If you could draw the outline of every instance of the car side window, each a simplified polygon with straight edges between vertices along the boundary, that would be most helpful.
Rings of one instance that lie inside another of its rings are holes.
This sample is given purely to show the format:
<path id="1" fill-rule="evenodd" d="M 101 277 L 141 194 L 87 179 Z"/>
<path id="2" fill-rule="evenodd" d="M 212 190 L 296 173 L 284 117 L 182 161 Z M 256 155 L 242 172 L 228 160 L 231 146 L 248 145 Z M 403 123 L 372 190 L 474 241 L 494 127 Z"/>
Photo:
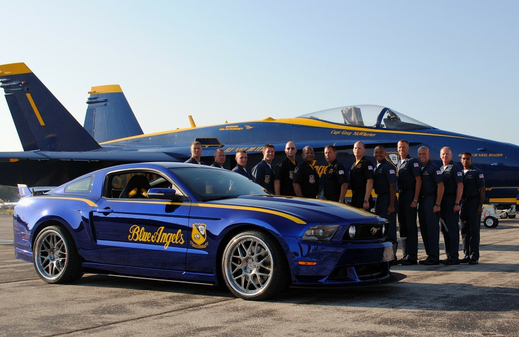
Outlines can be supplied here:
<path id="1" fill-rule="evenodd" d="M 68 193 L 88 193 L 91 191 L 93 179 L 93 175 L 89 177 L 85 178 L 78 181 L 70 184 L 65 188 L 65 192 Z"/>
<path id="2" fill-rule="evenodd" d="M 143 171 L 126 171 L 122 172 L 118 172 L 106 175 L 103 196 L 107 198 L 140 199 L 144 199 L 148 198 L 148 190 L 151 188 L 171 188 L 175 189 L 177 195 L 184 196 L 184 194 L 176 187 L 172 184 L 170 180 L 155 172 Z"/>

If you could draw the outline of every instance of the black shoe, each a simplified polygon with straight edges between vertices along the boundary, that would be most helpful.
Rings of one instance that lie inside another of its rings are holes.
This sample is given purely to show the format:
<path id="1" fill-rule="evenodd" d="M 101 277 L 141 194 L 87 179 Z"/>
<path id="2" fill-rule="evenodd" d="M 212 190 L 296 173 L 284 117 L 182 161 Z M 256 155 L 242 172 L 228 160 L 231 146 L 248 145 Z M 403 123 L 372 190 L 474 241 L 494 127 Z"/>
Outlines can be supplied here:
<path id="1" fill-rule="evenodd" d="M 416 265 L 418 263 L 417 260 L 411 260 L 403 259 L 401 263 L 403 265 Z"/>
<path id="2" fill-rule="evenodd" d="M 469 265 L 473 265 L 478 264 L 478 260 L 472 259 L 471 258 L 468 262 Z"/>
<path id="3" fill-rule="evenodd" d="M 440 262 L 445 265 L 458 265 L 460 263 L 458 259 L 454 259 L 448 258 L 449 259 L 441 260 Z"/>
<path id="4" fill-rule="evenodd" d="M 470 259 L 470 257 L 466 256 L 464 258 L 459 260 L 459 263 L 469 263 Z"/>
<path id="5" fill-rule="evenodd" d="M 420 263 L 418 264 L 423 265 L 439 265 L 439 261 L 435 261 L 427 259 L 423 260 L 418 262 Z"/>

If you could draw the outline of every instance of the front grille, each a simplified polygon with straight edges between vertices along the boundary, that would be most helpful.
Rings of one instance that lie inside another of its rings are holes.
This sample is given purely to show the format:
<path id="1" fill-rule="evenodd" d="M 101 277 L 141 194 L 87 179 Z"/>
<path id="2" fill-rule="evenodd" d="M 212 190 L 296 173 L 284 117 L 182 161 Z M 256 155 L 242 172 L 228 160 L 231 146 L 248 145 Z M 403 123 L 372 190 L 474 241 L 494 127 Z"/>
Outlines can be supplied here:
<path id="1" fill-rule="evenodd" d="M 348 228 L 342 238 L 343 241 L 360 240 L 368 240 L 383 239 L 387 234 L 387 225 L 380 223 L 375 223 L 373 224 L 353 224 L 349 226 L 356 226 L 356 233 L 354 238 L 350 238 Z M 382 230 L 383 226 L 386 226 L 386 232 L 384 235 Z"/>
<path id="2" fill-rule="evenodd" d="M 351 267 L 341 267 L 337 268 L 333 271 L 327 281 L 341 281 L 354 280 L 367 281 L 379 279 L 386 277 L 388 275 L 389 271 L 387 263 L 379 263 L 377 264 L 372 264 L 362 265 Z"/>

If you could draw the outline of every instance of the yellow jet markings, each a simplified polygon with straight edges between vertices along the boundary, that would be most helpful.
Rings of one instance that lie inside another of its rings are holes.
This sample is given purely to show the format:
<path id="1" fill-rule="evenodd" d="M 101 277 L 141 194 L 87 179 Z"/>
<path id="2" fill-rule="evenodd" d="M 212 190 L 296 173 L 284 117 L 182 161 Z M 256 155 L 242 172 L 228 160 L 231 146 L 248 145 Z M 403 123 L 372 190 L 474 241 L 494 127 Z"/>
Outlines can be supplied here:
<path id="1" fill-rule="evenodd" d="M 519 204 L 519 200 L 518 200 L 515 198 L 490 198 L 489 201 L 489 203 L 493 204 L 506 203 L 512 203 Z"/>
<path id="2" fill-rule="evenodd" d="M 5 76 L 16 75 L 20 74 L 31 73 L 31 70 L 24 64 L 26 63 L 14 63 L 12 64 L 0 65 L 0 76 Z"/>
<path id="3" fill-rule="evenodd" d="M 319 121 L 306 118 L 293 118 L 275 119 L 269 118 L 264 120 L 248 121 L 233 124 L 235 125 L 257 123 L 273 123 L 286 124 L 292 126 L 297 125 L 301 126 L 314 127 L 334 130 L 371 134 L 376 137 L 376 133 L 383 133 L 403 135 L 415 135 L 437 137 L 443 137 L 459 139 L 474 139 L 471 137 L 443 134 L 433 134 L 425 132 L 409 131 L 372 128 L 354 127 L 341 125 L 324 121 Z M 150 137 L 186 131 L 193 128 L 177 129 L 134 136 L 112 140 L 100 144 L 109 144 L 117 142 Z M 196 127 L 199 129 L 220 126 L 220 124 L 200 127 Z M 219 131 L 235 131 L 238 129 L 232 128 L 224 128 Z"/>
<path id="4" fill-rule="evenodd" d="M 295 125 L 324 128 L 332 129 L 347 130 L 354 132 L 382 133 L 414 135 L 430 136 L 439 137 L 459 138 L 464 139 L 473 139 L 470 137 L 456 136 L 452 135 L 438 134 L 432 134 L 425 132 L 408 131 L 398 130 L 384 129 L 372 128 L 354 127 L 342 125 L 338 125 L 334 123 L 330 123 L 325 121 L 318 121 L 306 118 L 289 118 L 287 119 L 282 119 L 270 121 L 262 121 L 265 122 L 272 122 L 284 124 Z"/>
<path id="5" fill-rule="evenodd" d="M 87 93 L 91 95 L 96 94 L 116 93 L 121 93 L 123 92 L 120 86 L 121 85 L 113 84 L 115 85 L 110 85 L 94 86 L 90 89 L 92 90 Z"/>
<path id="6" fill-rule="evenodd" d="M 41 126 L 45 126 L 45 124 L 33 99 L 30 93 L 27 93 L 26 95 L 29 101 L 30 105 L 31 105 L 36 116 Z"/>

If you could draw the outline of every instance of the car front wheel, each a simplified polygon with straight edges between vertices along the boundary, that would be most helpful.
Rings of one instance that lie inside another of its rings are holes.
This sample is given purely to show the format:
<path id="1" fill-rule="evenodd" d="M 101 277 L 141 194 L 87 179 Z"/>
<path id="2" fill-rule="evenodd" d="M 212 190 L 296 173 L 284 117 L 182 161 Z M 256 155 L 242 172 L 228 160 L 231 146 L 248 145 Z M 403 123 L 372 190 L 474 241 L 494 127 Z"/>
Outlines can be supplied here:
<path id="1" fill-rule="evenodd" d="M 256 231 L 246 231 L 238 234 L 231 239 L 223 251 L 222 262 L 222 272 L 224 280 L 227 286 L 234 295 L 241 298 L 249 300 L 264 300 L 277 294 L 289 286 L 289 272 L 285 256 L 279 244 L 271 237 L 262 232 Z"/>
<path id="2" fill-rule="evenodd" d="M 33 247 L 33 261 L 37 273 L 46 283 L 64 283 L 74 281 L 82 277 L 81 262 L 72 238 L 69 233 L 60 227 L 56 226 L 50 226 L 45 228 L 38 234 Z"/>

